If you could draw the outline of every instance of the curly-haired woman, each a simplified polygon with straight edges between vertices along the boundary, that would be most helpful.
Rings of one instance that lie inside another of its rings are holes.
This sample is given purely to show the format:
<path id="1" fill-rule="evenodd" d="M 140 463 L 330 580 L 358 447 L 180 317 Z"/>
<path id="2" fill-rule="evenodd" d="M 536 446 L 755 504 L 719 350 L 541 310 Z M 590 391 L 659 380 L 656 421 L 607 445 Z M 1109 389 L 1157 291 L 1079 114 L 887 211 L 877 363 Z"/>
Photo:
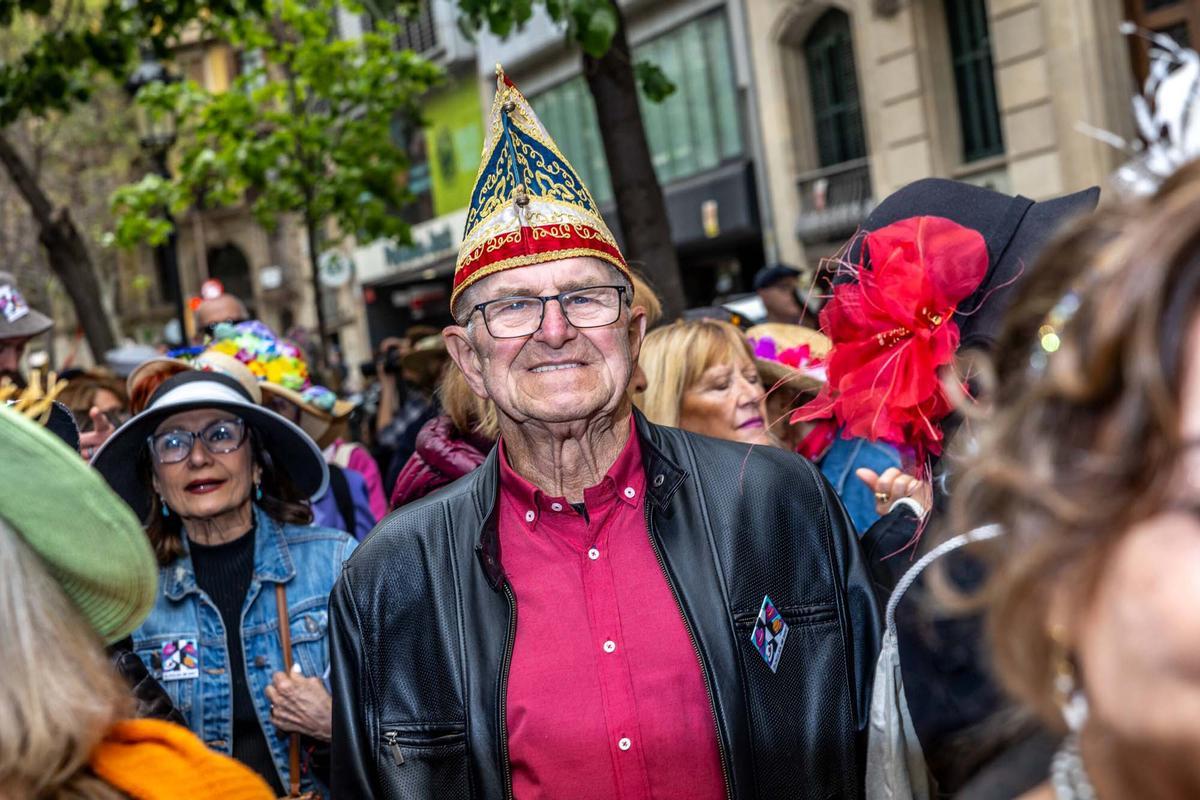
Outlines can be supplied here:
<path id="1" fill-rule="evenodd" d="M 999 523 L 1006 529 L 986 592 L 995 665 L 1008 689 L 1047 724 L 1068 734 L 1051 764 L 1049 780 L 1025 798 L 1179 798 L 1200 796 L 1200 621 L 1200 477 L 1200 213 L 1200 164 L 1183 169 L 1149 200 L 1100 213 L 1044 254 L 1042 265 L 1014 311 L 999 350 L 995 420 L 981 438 L 979 458 L 956 491 L 955 502 L 971 523 Z"/>

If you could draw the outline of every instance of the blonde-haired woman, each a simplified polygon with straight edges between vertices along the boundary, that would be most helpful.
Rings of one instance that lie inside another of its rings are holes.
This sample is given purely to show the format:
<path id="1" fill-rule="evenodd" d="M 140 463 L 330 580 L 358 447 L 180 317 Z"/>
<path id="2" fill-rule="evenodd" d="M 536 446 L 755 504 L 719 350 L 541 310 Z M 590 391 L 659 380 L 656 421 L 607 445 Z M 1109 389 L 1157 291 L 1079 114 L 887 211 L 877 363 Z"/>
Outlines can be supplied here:
<path id="1" fill-rule="evenodd" d="M 0 436 L 6 456 L 0 460 L 0 617 L 0 721 L 0 795 L 7 800 L 114 800 L 131 797 L 157 799 L 184 795 L 249 799 L 273 797 L 265 783 L 239 764 L 210 751 L 186 729 L 159 720 L 132 720 L 134 701 L 110 664 L 102 645 L 125 637 L 149 611 L 156 593 L 156 568 L 151 550 L 133 514 L 73 452 L 45 430 L 11 410 L 0 408 Z M 87 521 L 87 536 L 79 536 L 79 524 Z"/>
<path id="2" fill-rule="evenodd" d="M 749 344 L 739 329 L 724 321 L 702 319 L 677 322 L 650 332 L 642 345 L 639 364 L 646 376 L 646 389 L 635 396 L 635 402 L 651 422 L 723 439 L 770 446 L 782 446 L 767 429 L 765 402 L 766 394 Z"/>

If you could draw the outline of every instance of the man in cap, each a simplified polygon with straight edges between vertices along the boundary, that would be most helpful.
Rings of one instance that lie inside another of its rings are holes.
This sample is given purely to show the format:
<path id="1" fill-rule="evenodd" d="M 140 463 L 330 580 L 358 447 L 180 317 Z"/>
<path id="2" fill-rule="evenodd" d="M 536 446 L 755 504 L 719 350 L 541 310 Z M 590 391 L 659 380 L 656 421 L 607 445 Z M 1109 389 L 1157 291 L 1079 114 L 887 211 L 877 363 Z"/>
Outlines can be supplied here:
<path id="1" fill-rule="evenodd" d="M 800 271 L 792 267 L 781 264 L 774 264 L 763 267 L 754 275 L 753 288 L 762 301 L 767 312 L 766 323 L 800 324 L 803 310 L 797 295 L 799 284 Z"/>
<path id="2" fill-rule="evenodd" d="M 0 272 L 0 378 L 6 377 L 22 387 L 25 382 L 20 372 L 20 364 L 27 344 L 30 339 L 51 329 L 54 324 L 49 317 L 29 307 L 17 284 L 13 275 L 7 272 Z"/>
<path id="3" fill-rule="evenodd" d="M 341 797 L 816 798 L 861 796 L 867 707 L 881 618 L 851 525 L 835 496 L 810 463 L 780 449 L 720 441 L 650 424 L 632 409 L 627 390 L 644 334 L 644 312 L 632 296 L 629 269 L 590 194 L 513 84 L 500 72 L 481 169 L 471 201 L 450 304 L 458 323 L 443 331 L 448 349 L 474 391 L 497 405 L 501 439 L 482 466 L 456 483 L 392 513 L 348 562 L 330 600 L 335 708 L 332 763 L 333 795 Z"/>

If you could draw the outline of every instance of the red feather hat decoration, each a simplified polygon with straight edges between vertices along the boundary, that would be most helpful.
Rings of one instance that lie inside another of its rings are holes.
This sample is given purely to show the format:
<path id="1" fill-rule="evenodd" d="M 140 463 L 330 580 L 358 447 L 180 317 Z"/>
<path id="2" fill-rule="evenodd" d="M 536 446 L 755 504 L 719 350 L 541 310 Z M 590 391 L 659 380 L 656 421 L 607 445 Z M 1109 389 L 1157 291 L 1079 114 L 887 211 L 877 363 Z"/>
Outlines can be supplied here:
<path id="1" fill-rule="evenodd" d="M 820 315 L 821 329 L 834 343 L 826 361 L 828 382 L 817 398 L 793 412 L 792 422 L 834 419 L 845 436 L 885 442 L 914 450 L 919 464 L 942 451 L 942 433 L 938 423 L 953 410 L 937 373 L 952 362 L 959 343 L 959 328 L 953 317 L 959 302 L 970 296 L 987 275 L 989 260 L 983 235 L 945 218 L 927 216 L 904 219 L 866 235 L 856 281 L 839 285 Z"/>

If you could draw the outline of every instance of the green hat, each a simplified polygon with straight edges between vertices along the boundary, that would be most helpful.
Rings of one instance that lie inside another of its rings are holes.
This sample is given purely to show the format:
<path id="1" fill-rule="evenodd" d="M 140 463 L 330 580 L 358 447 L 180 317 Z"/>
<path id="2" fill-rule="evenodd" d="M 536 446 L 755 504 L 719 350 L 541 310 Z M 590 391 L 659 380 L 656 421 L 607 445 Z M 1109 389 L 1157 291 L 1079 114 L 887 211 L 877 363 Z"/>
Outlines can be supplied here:
<path id="1" fill-rule="evenodd" d="M 0 517 L 39 555 L 53 577 L 101 637 L 110 644 L 130 634 L 150 613 L 157 596 L 157 565 L 148 540 L 129 507 L 108 487 L 103 478 L 51 433 L 14 411 L 0 406 L 0 440 L 3 444 L 0 470 Z"/>

